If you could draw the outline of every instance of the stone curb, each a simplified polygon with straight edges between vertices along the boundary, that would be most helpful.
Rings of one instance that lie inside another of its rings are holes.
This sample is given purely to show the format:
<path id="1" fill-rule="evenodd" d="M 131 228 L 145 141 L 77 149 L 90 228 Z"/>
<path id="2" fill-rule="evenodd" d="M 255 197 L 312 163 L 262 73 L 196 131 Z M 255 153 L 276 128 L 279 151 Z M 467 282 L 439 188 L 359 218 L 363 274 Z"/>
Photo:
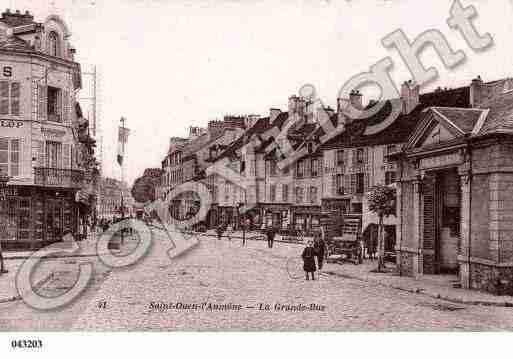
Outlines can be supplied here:
<path id="1" fill-rule="evenodd" d="M 326 271 L 325 274 L 346 278 L 353 279 L 365 282 L 372 283 L 385 287 L 389 288 L 403 291 L 415 294 L 419 294 L 427 296 L 436 299 L 444 300 L 450 302 L 458 304 L 471 305 L 491 306 L 498 307 L 513 307 L 513 302 L 501 302 L 477 300 L 466 300 L 449 296 L 443 295 L 439 293 L 427 291 L 423 288 L 419 287 L 415 288 L 391 284 L 385 282 L 380 280 L 344 273 L 338 273 L 331 271 Z"/>
<path id="2" fill-rule="evenodd" d="M 46 278 L 44 278 L 37 282 L 34 286 L 34 290 L 37 291 L 55 277 L 55 273 L 53 272 Z M 17 296 L 5 298 L 0 298 L 0 304 L 3 304 L 21 300 L 22 296 L 21 295 L 17 295 Z"/>

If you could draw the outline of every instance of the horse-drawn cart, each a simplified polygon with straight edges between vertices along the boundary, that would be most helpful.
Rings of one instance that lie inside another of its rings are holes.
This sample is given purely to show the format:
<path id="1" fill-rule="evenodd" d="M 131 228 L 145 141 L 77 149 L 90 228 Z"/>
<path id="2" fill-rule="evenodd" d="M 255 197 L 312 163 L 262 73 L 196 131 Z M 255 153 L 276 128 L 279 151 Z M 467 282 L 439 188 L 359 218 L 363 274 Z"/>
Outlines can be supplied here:
<path id="1" fill-rule="evenodd" d="M 327 241 L 327 250 L 328 260 L 333 261 L 340 261 L 347 260 L 352 262 L 357 265 L 363 263 L 363 247 L 361 237 L 361 216 L 355 215 L 345 214 L 339 235 L 328 236 Z"/>

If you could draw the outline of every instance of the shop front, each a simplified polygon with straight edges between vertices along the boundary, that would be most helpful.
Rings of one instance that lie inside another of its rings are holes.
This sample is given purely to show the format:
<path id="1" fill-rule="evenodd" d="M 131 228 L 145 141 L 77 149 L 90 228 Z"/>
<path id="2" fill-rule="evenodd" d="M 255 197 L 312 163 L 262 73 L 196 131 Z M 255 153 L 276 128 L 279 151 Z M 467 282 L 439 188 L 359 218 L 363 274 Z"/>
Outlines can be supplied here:
<path id="1" fill-rule="evenodd" d="M 291 209 L 293 219 L 292 224 L 293 229 L 304 232 L 307 231 L 317 230 L 320 229 L 322 213 L 320 206 L 296 206 Z"/>
<path id="2" fill-rule="evenodd" d="M 68 190 L 59 191 L 23 186 L 9 186 L 7 197 L 8 236 L 2 241 L 2 245 L 5 250 L 37 249 L 52 243 L 61 241 L 66 232 L 75 236 L 78 232 L 78 225 L 79 207 L 75 200 L 75 192 Z"/>
<path id="3" fill-rule="evenodd" d="M 263 211 L 265 220 L 265 227 L 273 227 L 279 229 L 287 229 L 289 223 L 290 214 L 288 205 L 278 204 L 262 204 Z"/>

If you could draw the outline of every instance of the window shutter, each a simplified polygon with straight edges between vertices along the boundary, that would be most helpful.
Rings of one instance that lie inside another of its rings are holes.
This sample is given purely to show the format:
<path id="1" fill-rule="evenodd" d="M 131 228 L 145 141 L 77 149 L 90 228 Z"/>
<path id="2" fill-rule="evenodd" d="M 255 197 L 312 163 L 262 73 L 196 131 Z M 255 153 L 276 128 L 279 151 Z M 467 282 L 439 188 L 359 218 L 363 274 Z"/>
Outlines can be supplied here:
<path id="1" fill-rule="evenodd" d="M 47 110 L 47 87 L 43 85 L 38 85 L 38 116 L 39 120 L 43 121 L 46 120 Z"/>
<path id="2" fill-rule="evenodd" d="M 71 103 L 70 92 L 68 91 L 64 90 L 62 91 L 62 95 L 63 101 L 62 99 L 63 105 L 63 115 L 62 113 L 63 121 L 64 123 L 69 124 L 71 121 Z"/>
<path id="3" fill-rule="evenodd" d="M 338 194 L 337 191 L 336 175 L 332 175 L 332 193 L 335 197 Z"/>
<path id="4" fill-rule="evenodd" d="M 349 164 L 349 150 L 343 150 L 344 166 L 345 167 L 347 167 Z"/>
<path id="5" fill-rule="evenodd" d="M 19 176 L 20 174 L 20 160 L 21 144 L 21 140 L 19 139 L 12 139 L 10 144 L 11 146 L 10 161 L 11 159 L 11 176 Z"/>
<path id="6" fill-rule="evenodd" d="M 364 164 L 367 165 L 369 164 L 369 148 L 365 148 L 364 151 Z"/>
<path id="7" fill-rule="evenodd" d="M 20 98 L 21 86 L 19 82 L 15 82 L 11 83 L 11 114 L 14 115 L 20 115 Z"/>
<path id="8" fill-rule="evenodd" d="M 352 166 L 355 167 L 357 163 L 357 151 L 358 150 L 354 149 L 352 151 Z"/>
<path id="9" fill-rule="evenodd" d="M 369 190 L 370 186 L 370 173 L 368 172 L 366 173 L 364 173 L 364 192 L 367 192 Z"/>
<path id="10" fill-rule="evenodd" d="M 38 141 L 38 159 L 37 163 L 38 167 L 46 167 L 46 161 L 45 142 L 43 141 Z"/>
<path id="11" fill-rule="evenodd" d="M 350 181 L 350 193 L 352 194 L 356 193 L 357 177 L 357 175 L 355 174 L 351 174 Z"/>
<path id="12" fill-rule="evenodd" d="M 304 161 L 304 177 L 311 177 L 311 159 L 308 159 Z"/>
<path id="13" fill-rule="evenodd" d="M 71 145 L 67 144 L 63 144 L 63 163 L 64 169 L 70 169 L 71 167 Z"/>
<path id="14" fill-rule="evenodd" d="M 9 113 L 9 82 L 7 81 L 0 81 L 0 115 L 8 115 Z"/>

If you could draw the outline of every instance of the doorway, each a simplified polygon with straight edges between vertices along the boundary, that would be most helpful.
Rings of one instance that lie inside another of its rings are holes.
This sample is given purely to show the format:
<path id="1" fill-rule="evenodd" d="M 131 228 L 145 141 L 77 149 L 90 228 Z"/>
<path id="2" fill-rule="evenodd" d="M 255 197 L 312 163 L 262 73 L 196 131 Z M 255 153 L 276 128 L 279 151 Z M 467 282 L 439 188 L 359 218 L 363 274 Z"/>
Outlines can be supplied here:
<path id="1" fill-rule="evenodd" d="M 459 268 L 457 258 L 459 251 L 460 241 L 459 237 L 460 231 L 460 223 L 461 199 L 459 176 L 456 168 L 439 171 L 429 173 L 424 180 L 423 185 L 423 205 L 424 215 L 423 224 L 424 274 L 457 274 Z"/>

